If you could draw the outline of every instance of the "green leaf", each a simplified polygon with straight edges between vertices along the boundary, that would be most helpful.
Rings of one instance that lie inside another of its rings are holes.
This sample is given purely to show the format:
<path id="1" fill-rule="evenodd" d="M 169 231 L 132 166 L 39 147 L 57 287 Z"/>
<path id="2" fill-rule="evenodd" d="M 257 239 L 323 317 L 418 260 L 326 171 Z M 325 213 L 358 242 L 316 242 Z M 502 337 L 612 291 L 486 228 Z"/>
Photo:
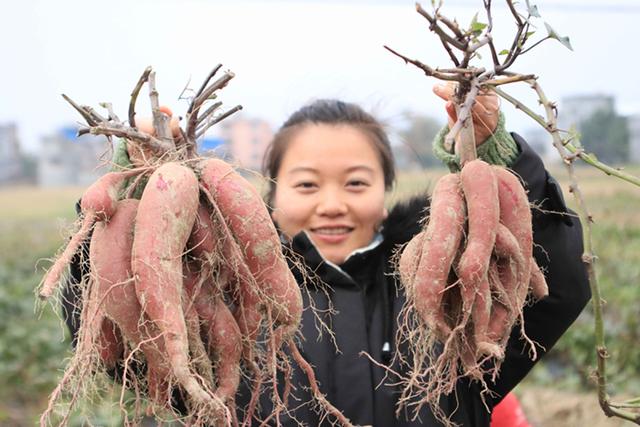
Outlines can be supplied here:
<path id="1" fill-rule="evenodd" d="M 561 44 L 568 48 L 568 49 L 573 51 L 573 49 L 571 45 L 570 40 L 568 36 L 561 36 L 546 22 L 545 21 L 545 26 L 547 30 L 548 34 L 548 37 L 554 39 L 558 40 Z"/>
<path id="2" fill-rule="evenodd" d="M 558 40 L 560 43 L 570 50 L 573 51 L 572 44 L 571 46 L 570 40 L 568 36 L 563 36 L 565 37 L 559 37 Z"/>
<path id="3" fill-rule="evenodd" d="M 473 18 L 470 25 L 469 30 L 472 33 L 478 34 L 478 35 L 487 27 L 486 23 L 479 22 L 477 19 L 478 17 L 478 13 L 476 13 Z"/>
<path id="4" fill-rule="evenodd" d="M 530 0 L 526 0 L 527 9 L 529 14 L 530 15 L 534 17 L 540 18 L 542 16 L 539 14 L 538 7 L 535 5 L 531 5 L 529 1 Z"/>
<path id="5" fill-rule="evenodd" d="M 500 55 L 508 55 L 509 51 L 508 49 L 504 49 L 500 51 L 499 54 Z"/>
<path id="6" fill-rule="evenodd" d="M 535 31 L 530 31 L 526 33 L 526 38 L 530 38 L 534 33 L 535 35 Z"/>

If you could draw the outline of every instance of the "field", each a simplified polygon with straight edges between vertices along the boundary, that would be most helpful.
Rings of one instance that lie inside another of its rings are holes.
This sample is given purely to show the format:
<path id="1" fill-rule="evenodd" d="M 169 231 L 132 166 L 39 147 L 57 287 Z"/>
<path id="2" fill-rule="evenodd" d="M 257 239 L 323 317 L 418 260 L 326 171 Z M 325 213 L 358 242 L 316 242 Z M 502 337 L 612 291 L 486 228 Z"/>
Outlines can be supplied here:
<path id="1" fill-rule="evenodd" d="M 0 245 L 0 314 L 4 320 L 0 326 L 0 385 L 0 425 L 34 425 L 45 404 L 47 395 L 53 388 L 69 354 L 69 345 L 56 310 L 50 306 L 37 310 L 33 291 L 52 257 L 66 239 L 75 219 L 74 204 L 82 193 L 83 188 L 43 189 L 25 187 L 0 189 L 0 231 L 2 238 Z M 580 181 L 594 220 L 593 242 L 598 259 L 597 267 L 604 298 L 607 302 L 605 312 L 608 347 L 610 351 L 609 370 L 614 394 L 640 396 L 640 251 L 640 189 L 590 168 L 580 168 Z M 517 391 L 531 420 L 540 426 L 609 426 L 630 425 L 606 418 L 599 409 L 590 375 L 594 367 L 592 322 L 591 311 L 589 307 L 542 364 L 537 367 Z M 396 189 L 390 196 L 391 201 L 424 191 L 444 170 L 401 175 Z M 98 408 L 93 424 L 110 425 L 119 415 L 112 407 Z M 563 184 L 567 201 L 573 206 L 572 196 L 568 195 L 564 169 L 553 172 Z M 629 171 L 638 175 L 640 170 L 636 168 Z M 78 419 L 71 425 L 83 425 Z"/>

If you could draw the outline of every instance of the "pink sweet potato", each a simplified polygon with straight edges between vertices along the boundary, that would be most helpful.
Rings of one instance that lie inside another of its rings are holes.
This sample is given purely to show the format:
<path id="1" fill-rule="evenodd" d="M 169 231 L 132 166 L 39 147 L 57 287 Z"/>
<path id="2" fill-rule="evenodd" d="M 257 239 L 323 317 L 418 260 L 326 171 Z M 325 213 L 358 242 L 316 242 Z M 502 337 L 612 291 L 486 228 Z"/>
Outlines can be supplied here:
<path id="1" fill-rule="evenodd" d="M 518 272 L 517 284 L 517 301 L 524 301 L 528 290 L 531 273 L 531 265 L 533 245 L 532 222 L 531 212 L 525 191 L 517 177 L 507 170 L 503 168 L 494 166 L 493 169 L 498 182 L 500 210 L 500 221 L 514 236 L 520 247 L 520 252 L 524 259 L 524 266 L 522 270 Z"/>
<path id="2" fill-rule="evenodd" d="M 38 294 L 42 298 L 48 298 L 53 294 L 63 272 L 70 262 L 82 242 L 86 240 L 92 227 L 96 221 L 103 221 L 108 219 L 115 213 L 118 193 L 125 179 L 140 173 L 140 171 L 128 171 L 124 172 L 110 172 L 101 177 L 86 190 L 81 199 L 81 206 L 83 217 L 80 229 L 73 236 L 62 253 L 51 268 L 47 271 Z"/>
<path id="3" fill-rule="evenodd" d="M 485 343 L 480 351 L 492 353 L 496 350 L 487 342 L 486 335 L 491 305 L 490 296 L 490 288 L 487 274 L 491 255 L 494 247 L 499 216 L 499 210 L 496 180 L 491 167 L 481 160 L 474 160 L 467 163 L 461 171 L 460 178 L 468 212 L 468 228 L 466 246 L 460 258 L 457 268 L 457 274 L 460 280 L 462 303 L 462 319 L 460 324 L 465 325 L 469 317 L 473 315 L 475 334 L 474 339 L 475 343 Z"/>
<path id="4" fill-rule="evenodd" d="M 133 242 L 134 223 L 138 206 L 138 200 L 128 199 L 119 202 L 116 212 L 108 223 L 98 223 L 93 234 L 90 249 L 91 268 L 97 288 L 102 300 L 101 304 L 106 315 L 116 323 L 125 339 L 135 348 L 140 348 L 145 356 L 148 372 L 148 393 L 153 400 L 159 403 L 167 403 L 169 394 L 169 385 L 165 382 L 169 375 L 170 370 L 159 329 L 146 318 L 138 301 L 133 278 L 131 262 L 131 253 Z"/>
<path id="5" fill-rule="evenodd" d="M 149 179 L 139 204 L 135 222 L 132 262 L 136 292 L 144 311 L 161 331 L 172 371 L 179 384 L 183 386 L 195 406 L 213 404 L 210 395 L 198 382 L 189 367 L 189 354 L 188 337 L 182 305 L 182 292 L 183 282 L 182 255 L 194 224 L 199 202 L 199 193 L 198 180 L 191 169 L 176 163 L 165 163 L 156 170 Z"/>
<path id="6" fill-rule="evenodd" d="M 279 238 L 269 214 L 262 200 L 254 187 L 237 173 L 229 164 L 217 159 L 212 159 L 202 162 L 200 168 L 200 176 L 203 186 L 212 194 L 241 250 L 247 265 L 260 290 L 260 303 L 268 305 L 272 310 L 276 322 L 292 333 L 297 330 L 302 312 L 302 300 L 299 287 L 292 274 L 281 251 Z M 247 301 L 253 303 L 255 299 L 254 291 L 245 286 L 242 292 L 244 316 L 253 316 L 248 310 Z"/>
<path id="7" fill-rule="evenodd" d="M 531 270 L 530 287 L 532 296 L 537 300 L 541 299 L 548 296 L 548 287 L 544 275 L 534 259 L 531 259 Z"/>
<path id="8" fill-rule="evenodd" d="M 413 301 L 417 312 L 426 325 L 433 329 L 440 340 L 445 340 L 451 331 L 445 320 L 442 308 L 442 300 L 453 261 L 460 245 L 464 229 L 465 209 L 460 184 L 460 180 L 458 174 L 447 174 L 437 182 L 433 192 L 429 220 L 426 229 L 419 261 L 415 273 L 413 285 L 408 290 Z"/>
<path id="9" fill-rule="evenodd" d="M 216 396 L 225 402 L 234 400 L 240 380 L 240 359 L 242 351 L 242 337 L 237 323 L 229 309 L 224 302 L 221 295 L 210 280 L 202 280 L 196 269 L 187 269 L 184 283 L 187 294 L 193 303 L 200 320 L 208 345 L 208 352 L 211 358 L 216 360 L 215 369 L 215 376 L 217 380 Z"/>
<path id="10" fill-rule="evenodd" d="M 124 346 L 120 332 L 116 325 L 109 318 L 104 318 L 100 330 L 98 342 L 100 357 L 106 369 L 113 369 L 122 358 L 124 349 Z"/>

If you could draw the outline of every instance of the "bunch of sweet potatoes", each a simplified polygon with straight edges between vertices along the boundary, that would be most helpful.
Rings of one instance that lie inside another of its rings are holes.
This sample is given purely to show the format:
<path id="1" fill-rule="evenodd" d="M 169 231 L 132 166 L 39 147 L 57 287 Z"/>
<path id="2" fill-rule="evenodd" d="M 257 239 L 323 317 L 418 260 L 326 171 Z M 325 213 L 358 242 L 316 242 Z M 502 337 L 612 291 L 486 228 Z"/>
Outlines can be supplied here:
<path id="1" fill-rule="evenodd" d="M 91 131 L 128 138 L 128 153 L 146 153 L 142 156 L 129 155 L 135 161 L 129 169 L 108 173 L 87 189 L 81 200 L 81 226 L 45 276 L 38 292 L 43 299 L 53 295 L 67 266 L 83 242 L 89 242 L 89 274 L 83 284 L 78 341 L 75 353 L 42 418 L 42 424 L 48 424 L 63 393 L 71 393 L 73 402 L 79 393 L 90 386 L 91 373 L 100 367 L 124 369 L 124 386 L 150 402 L 149 409 L 174 411 L 176 392 L 180 395 L 188 413 L 179 414 L 187 424 L 234 425 L 238 423 L 234 401 L 241 377 L 241 362 L 250 367 L 251 380 L 260 384 L 266 367 L 277 364 L 265 350 L 266 341 L 275 352 L 297 332 L 302 310 L 301 293 L 280 248 L 280 241 L 263 201 L 253 186 L 222 160 L 198 158 L 194 150 L 198 110 L 205 101 L 198 96 L 203 93 L 208 100 L 213 92 L 204 84 L 192 104 L 186 132 L 181 130 L 175 145 L 147 145 L 154 135 L 143 135 L 133 126 L 125 126 L 112 116 L 101 121 L 89 107 L 76 107 L 85 112 Z M 156 120 L 155 128 L 158 139 L 163 139 L 162 120 Z M 67 413 L 59 424 L 66 424 Z"/>
<path id="2" fill-rule="evenodd" d="M 399 260 L 399 272 L 408 297 L 407 320 L 404 331 L 410 330 L 409 340 L 416 355 L 414 371 L 419 372 L 423 363 L 427 363 L 429 375 L 422 377 L 421 384 L 413 383 L 427 401 L 436 402 L 440 394 L 451 392 L 458 378 L 463 375 L 483 382 L 488 369 L 496 373 L 504 354 L 506 343 L 515 324 L 522 319 L 522 309 L 530 292 L 537 300 L 547 294 L 546 282 L 532 255 L 532 231 L 531 212 L 526 194 L 517 177 L 504 168 L 490 165 L 481 160 L 474 160 L 465 164 L 460 173 L 447 174 L 438 181 L 433 191 L 428 221 L 425 228 L 406 245 Z M 415 333 L 416 327 L 425 333 Z M 438 350 L 419 350 L 434 347 Z"/>

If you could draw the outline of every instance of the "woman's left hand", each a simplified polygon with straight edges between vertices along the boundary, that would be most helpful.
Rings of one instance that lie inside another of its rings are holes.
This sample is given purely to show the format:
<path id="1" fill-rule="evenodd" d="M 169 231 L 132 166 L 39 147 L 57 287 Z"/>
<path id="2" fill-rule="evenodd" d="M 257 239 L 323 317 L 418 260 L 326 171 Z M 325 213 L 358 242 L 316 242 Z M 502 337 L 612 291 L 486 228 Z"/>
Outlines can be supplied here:
<path id="1" fill-rule="evenodd" d="M 475 102 L 472 108 L 472 117 L 473 121 L 476 146 L 480 145 L 488 139 L 493 134 L 497 127 L 500 111 L 500 101 L 497 95 L 492 92 L 481 92 L 476 98 Z M 440 83 L 435 85 L 433 89 L 435 94 L 446 101 L 446 109 L 448 116 L 448 124 L 450 129 L 458 119 L 452 99 L 456 84 L 451 82 L 447 84 Z"/>

